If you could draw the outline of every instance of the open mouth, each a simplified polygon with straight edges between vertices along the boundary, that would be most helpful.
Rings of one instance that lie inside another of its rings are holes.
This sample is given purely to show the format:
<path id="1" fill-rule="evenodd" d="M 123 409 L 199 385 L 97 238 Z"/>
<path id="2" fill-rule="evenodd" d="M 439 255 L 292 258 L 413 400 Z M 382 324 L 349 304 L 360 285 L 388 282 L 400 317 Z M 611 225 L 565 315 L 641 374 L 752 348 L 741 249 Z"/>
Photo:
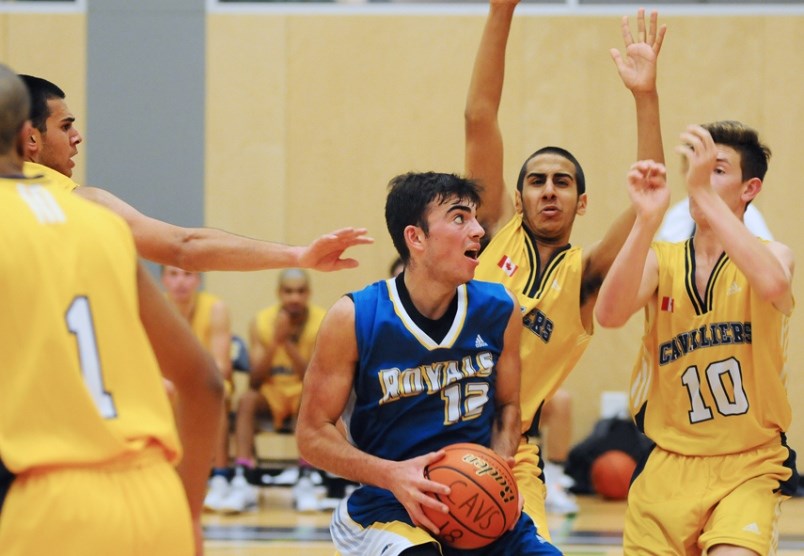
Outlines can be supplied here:
<path id="1" fill-rule="evenodd" d="M 465 256 L 474 260 L 478 260 L 477 259 L 479 255 L 479 250 L 466 250 L 464 254 Z"/>

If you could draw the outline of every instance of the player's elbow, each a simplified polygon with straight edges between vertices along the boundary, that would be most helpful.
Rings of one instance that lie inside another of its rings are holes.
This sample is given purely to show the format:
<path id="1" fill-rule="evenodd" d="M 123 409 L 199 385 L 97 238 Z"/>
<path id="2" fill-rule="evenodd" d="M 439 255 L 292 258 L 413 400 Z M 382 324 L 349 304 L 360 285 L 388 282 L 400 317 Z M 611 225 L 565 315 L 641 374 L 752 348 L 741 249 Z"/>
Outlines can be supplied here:
<path id="1" fill-rule="evenodd" d="M 496 107 L 490 103 L 480 102 L 473 102 L 465 108 L 464 115 L 465 126 L 468 136 L 475 132 L 480 132 L 496 122 L 497 114 Z"/>
<path id="2" fill-rule="evenodd" d="M 625 325 L 630 315 L 626 315 L 624 312 L 615 310 L 598 304 L 595 308 L 594 315 L 596 320 L 601 327 L 606 328 L 618 328 Z"/>

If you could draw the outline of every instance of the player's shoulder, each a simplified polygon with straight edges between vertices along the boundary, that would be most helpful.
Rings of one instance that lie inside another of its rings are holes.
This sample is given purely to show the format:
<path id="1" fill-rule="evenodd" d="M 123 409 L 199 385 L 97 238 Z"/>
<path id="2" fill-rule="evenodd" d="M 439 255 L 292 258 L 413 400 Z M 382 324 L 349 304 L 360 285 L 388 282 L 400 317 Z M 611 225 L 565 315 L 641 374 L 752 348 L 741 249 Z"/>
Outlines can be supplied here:
<path id="1" fill-rule="evenodd" d="M 66 192 L 71 192 L 80 186 L 70 178 L 64 175 L 59 172 L 48 167 L 34 162 L 25 161 L 23 164 L 23 174 L 29 177 L 44 177 L 47 181 L 47 185 Z"/>

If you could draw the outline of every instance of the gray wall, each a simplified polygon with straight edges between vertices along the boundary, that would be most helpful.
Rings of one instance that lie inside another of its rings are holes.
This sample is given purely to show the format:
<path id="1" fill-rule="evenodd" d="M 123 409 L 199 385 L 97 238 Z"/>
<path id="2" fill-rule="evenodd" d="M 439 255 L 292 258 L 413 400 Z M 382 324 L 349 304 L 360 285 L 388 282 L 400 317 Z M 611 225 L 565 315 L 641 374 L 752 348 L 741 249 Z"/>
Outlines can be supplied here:
<path id="1" fill-rule="evenodd" d="M 205 22 L 205 0 L 88 0 L 87 106 L 86 149 L 87 184 L 107 189 L 147 215 L 184 226 L 202 226 L 204 221 Z"/>

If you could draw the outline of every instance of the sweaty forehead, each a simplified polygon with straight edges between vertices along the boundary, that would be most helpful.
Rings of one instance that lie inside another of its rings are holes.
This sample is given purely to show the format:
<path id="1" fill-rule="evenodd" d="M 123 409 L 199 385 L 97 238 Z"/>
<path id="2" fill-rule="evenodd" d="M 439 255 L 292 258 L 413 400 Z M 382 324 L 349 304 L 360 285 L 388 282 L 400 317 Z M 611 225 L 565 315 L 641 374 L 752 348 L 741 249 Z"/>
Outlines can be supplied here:
<path id="1" fill-rule="evenodd" d="M 527 174 L 555 174 L 560 173 L 575 177 L 575 166 L 570 160 L 556 153 L 544 153 L 534 157 L 527 162 Z"/>

